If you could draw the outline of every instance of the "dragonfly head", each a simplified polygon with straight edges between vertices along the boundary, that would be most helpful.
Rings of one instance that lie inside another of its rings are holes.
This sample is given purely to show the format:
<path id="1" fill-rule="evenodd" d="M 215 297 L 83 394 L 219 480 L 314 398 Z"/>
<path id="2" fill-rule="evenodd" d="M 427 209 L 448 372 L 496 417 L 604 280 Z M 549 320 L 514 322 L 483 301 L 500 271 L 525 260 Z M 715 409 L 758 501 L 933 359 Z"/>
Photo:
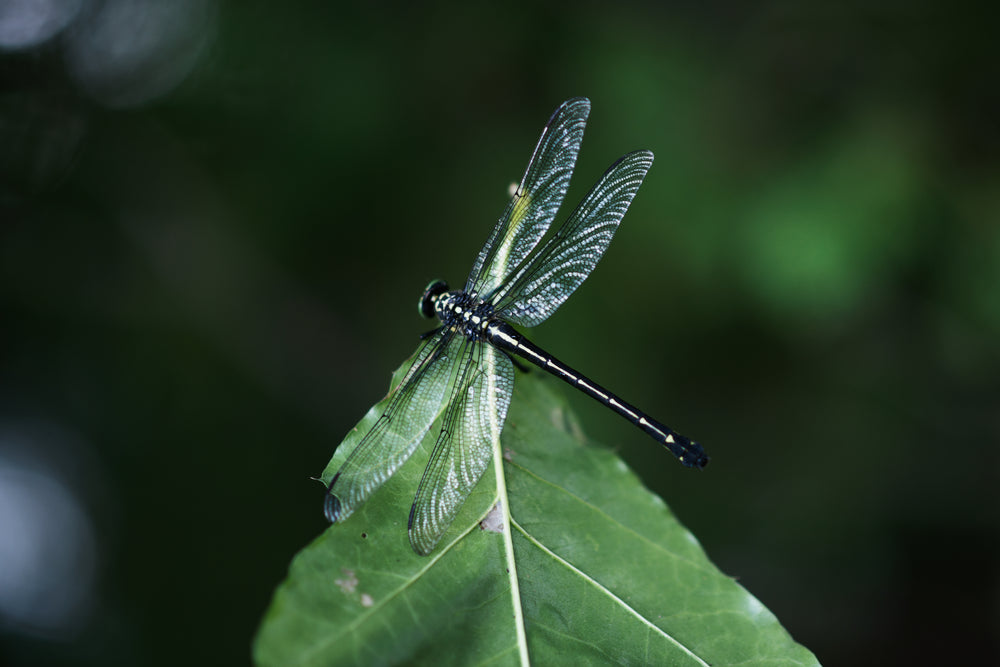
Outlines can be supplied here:
<path id="1" fill-rule="evenodd" d="M 429 319 L 434 317 L 436 313 L 435 306 L 435 302 L 440 295 L 448 291 L 448 286 L 443 280 L 435 280 L 427 286 L 418 304 L 418 308 L 421 315 L 425 318 Z"/>

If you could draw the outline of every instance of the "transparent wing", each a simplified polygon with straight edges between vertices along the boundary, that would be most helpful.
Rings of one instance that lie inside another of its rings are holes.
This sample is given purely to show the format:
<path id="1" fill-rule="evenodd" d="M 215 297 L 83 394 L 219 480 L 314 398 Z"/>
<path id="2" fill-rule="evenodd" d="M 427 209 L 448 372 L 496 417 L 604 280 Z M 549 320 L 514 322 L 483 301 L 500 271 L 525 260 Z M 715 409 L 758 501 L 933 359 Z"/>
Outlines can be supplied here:
<path id="1" fill-rule="evenodd" d="M 410 543 L 416 554 L 427 555 L 432 551 L 487 468 L 504 424 L 513 389 L 514 373 L 512 362 L 504 353 L 487 344 L 469 343 L 474 346 L 461 372 L 455 395 L 448 409 L 443 426 L 417 491 L 409 520 Z"/>
<path id="2" fill-rule="evenodd" d="M 343 521 L 394 473 L 411 455 L 437 417 L 453 370 L 460 357 L 460 351 L 465 337 L 443 330 L 424 342 L 418 350 L 413 363 L 398 386 L 386 410 L 372 428 L 368 431 L 331 481 L 324 503 L 324 511 L 328 520 L 333 522 Z"/>
<path id="3" fill-rule="evenodd" d="M 602 257 L 653 161 L 653 154 L 649 151 L 635 151 L 624 156 L 611 166 L 561 227 L 515 276 L 497 290 L 493 297 L 497 315 L 510 322 L 528 327 L 536 325 L 550 316 L 588 276 Z"/>
<path id="4" fill-rule="evenodd" d="M 573 98 L 565 102 L 555 111 L 545 127 L 517 190 L 478 256 L 467 280 L 465 291 L 481 295 L 488 294 L 519 266 L 547 231 L 564 198 L 576 161 L 591 103 L 585 98 Z"/>

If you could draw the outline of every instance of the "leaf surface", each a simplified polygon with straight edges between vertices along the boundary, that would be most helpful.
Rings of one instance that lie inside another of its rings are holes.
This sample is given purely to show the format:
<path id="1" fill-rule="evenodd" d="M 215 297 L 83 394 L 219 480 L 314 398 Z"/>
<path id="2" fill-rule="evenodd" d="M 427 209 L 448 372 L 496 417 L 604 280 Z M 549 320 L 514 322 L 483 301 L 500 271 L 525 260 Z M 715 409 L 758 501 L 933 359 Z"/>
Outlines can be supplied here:
<path id="1" fill-rule="evenodd" d="M 254 661 L 266 665 L 393 664 L 476 665 L 571 664 L 768 665 L 817 665 L 812 653 L 795 643 L 770 612 L 747 591 L 712 565 L 692 534 L 679 523 L 661 499 L 644 488 L 622 460 L 607 449 L 585 440 L 551 379 L 532 373 L 518 377 L 509 416 L 492 463 L 436 550 L 428 558 L 415 555 L 409 545 L 406 529 L 409 508 L 435 435 L 435 427 L 411 459 L 345 523 L 331 526 L 293 559 L 287 578 L 277 589 L 254 642 Z M 331 460 L 322 479 L 327 482 L 363 431 L 381 413 L 382 403 L 373 407 Z M 665 452 L 664 465 L 674 462 Z"/>

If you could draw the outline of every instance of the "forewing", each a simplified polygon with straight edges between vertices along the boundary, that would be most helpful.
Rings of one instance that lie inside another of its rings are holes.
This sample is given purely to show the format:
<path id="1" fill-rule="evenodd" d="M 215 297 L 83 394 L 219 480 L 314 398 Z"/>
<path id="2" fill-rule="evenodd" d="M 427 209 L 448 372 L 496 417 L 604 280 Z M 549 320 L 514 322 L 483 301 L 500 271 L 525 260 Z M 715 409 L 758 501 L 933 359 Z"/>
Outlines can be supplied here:
<path id="1" fill-rule="evenodd" d="M 433 550 L 488 466 L 494 446 L 498 446 L 513 388 L 514 372 L 512 362 L 504 353 L 489 345 L 469 343 L 474 346 L 448 409 L 442 429 L 420 483 L 410 514 L 409 531 L 411 546 L 419 555 L 427 555 Z"/>
<path id="2" fill-rule="evenodd" d="M 514 278 L 500 288 L 494 296 L 498 315 L 507 321 L 527 327 L 536 325 L 550 316 L 589 275 L 605 252 L 653 160 L 651 151 L 635 151 L 622 157 L 609 168 L 563 225 Z"/>
<path id="3" fill-rule="evenodd" d="M 413 363 L 398 386 L 386 410 L 350 454 L 330 483 L 324 505 L 325 514 L 331 522 L 343 521 L 394 473 L 411 455 L 439 414 L 452 371 L 458 360 L 464 337 L 442 330 L 424 342 L 418 350 Z"/>
<path id="4" fill-rule="evenodd" d="M 591 103 L 585 98 L 573 98 L 565 102 L 555 111 L 545 127 L 517 190 L 478 256 L 466 283 L 465 291 L 486 296 L 521 264 L 549 228 L 564 198 L 576 161 Z"/>

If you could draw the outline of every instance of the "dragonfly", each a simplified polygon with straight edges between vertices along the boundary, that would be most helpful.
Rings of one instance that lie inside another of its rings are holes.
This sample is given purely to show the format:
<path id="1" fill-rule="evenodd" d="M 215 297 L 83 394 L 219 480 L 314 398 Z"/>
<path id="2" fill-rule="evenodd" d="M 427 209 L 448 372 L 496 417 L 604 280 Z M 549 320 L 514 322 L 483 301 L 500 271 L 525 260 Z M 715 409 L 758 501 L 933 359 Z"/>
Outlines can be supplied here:
<path id="1" fill-rule="evenodd" d="M 709 460 L 702 446 L 659 422 L 530 342 L 512 326 L 532 327 L 548 319 L 585 280 L 602 257 L 652 163 L 654 155 L 646 149 L 628 153 L 613 163 L 565 221 L 541 244 L 564 199 L 575 165 L 591 106 L 588 98 L 570 98 L 556 109 L 543 130 L 519 185 L 475 261 L 462 290 L 451 290 L 443 280 L 429 283 L 418 304 L 421 316 L 438 319 L 440 325 L 424 337 L 410 365 L 391 394 L 384 412 L 366 433 L 330 481 L 324 501 L 324 514 L 331 523 L 343 522 L 409 459 L 443 410 L 440 428 L 409 513 L 408 533 L 411 546 L 418 555 L 430 555 L 487 468 L 504 425 L 513 390 L 515 358 L 525 360 L 564 381 L 613 410 L 664 446 L 687 467 L 703 468 Z"/>

